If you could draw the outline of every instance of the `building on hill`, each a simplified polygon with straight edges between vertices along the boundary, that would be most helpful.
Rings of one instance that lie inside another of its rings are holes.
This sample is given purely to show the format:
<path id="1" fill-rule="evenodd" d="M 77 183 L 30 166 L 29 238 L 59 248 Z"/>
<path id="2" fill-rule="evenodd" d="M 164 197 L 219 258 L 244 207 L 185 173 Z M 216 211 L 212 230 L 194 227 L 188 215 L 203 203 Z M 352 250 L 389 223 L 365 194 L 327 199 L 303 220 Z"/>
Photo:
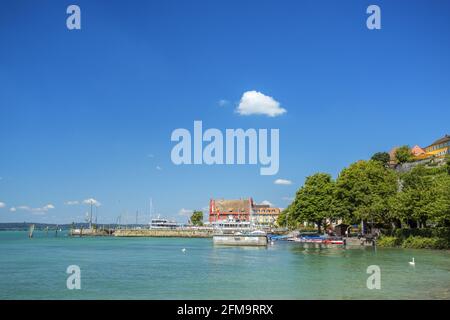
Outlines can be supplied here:
<path id="1" fill-rule="evenodd" d="M 440 157 L 445 156 L 449 154 L 450 142 L 450 135 L 445 135 L 443 138 L 439 139 L 429 146 L 425 148 L 425 151 L 430 154 L 434 156 Z"/>
<path id="2" fill-rule="evenodd" d="M 445 136 L 437 140 L 427 147 L 423 148 L 418 145 L 416 145 L 411 149 L 411 153 L 413 157 L 413 162 L 423 163 L 429 160 L 437 159 L 439 160 L 444 158 L 448 155 L 450 155 L 450 135 L 445 135 Z M 389 164 L 393 167 L 397 166 L 397 162 L 395 154 L 398 147 L 393 147 L 389 152 L 390 159 Z"/>
<path id="3" fill-rule="evenodd" d="M 415 161 L 416 160 L 421 160 L 435 158 L 443 158 L 448 155 L 450 154 L 449 149 L 450 151 L 450 135 L 445 135 L 445 136 L 437 140 L 430 145 L 424 148 L 425 153 L 416 154 L 418 155 L 414 154 Z"/>
<path id="4" fill-rule="evenodd" d="M 388 164 L 391 166 L 395 166 L 397 162 L 395 152 L 396 154 L 396 152 L 398 148 L 399 147 L 394 147 L 389 151 L 389 155 L 390 159 Z"/>
<path id="5" fill-rule="evenodd" d="M 416 145 L 411 149 L 411 153 L 412 153 L 414 157 L 420 156 L 426 154 L 426 151 L 424 149 L 417 145 Z"/>
<path id="6" fill-rule="evenodd" d="M 424 148 L 417 145 L 415 145 L 411 150 L 413 161 L 401 164 L 398 164 L 395 158 L 395 152 L 398 148 L 394 148 L 389 152 L 390 156 L 390 160 L 389 165 L 393 168 L 399 172 L 406 172 L 419 165 L 426 165 L 426 166 L 431 164 L 439 166 L 445 164 L 445 160 L 446 156 L 450 155 L 450 135 L 445 135 L 445 136 L 435 141 L 430 145 Z"/>

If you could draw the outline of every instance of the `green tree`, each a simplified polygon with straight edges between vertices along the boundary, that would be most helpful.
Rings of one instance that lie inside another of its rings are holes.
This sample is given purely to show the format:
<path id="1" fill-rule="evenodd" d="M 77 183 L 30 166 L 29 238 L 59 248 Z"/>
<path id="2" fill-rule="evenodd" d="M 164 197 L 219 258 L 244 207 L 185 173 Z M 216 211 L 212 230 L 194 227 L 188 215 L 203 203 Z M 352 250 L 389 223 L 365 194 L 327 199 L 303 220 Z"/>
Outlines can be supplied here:
<path id="1" fill-rule="evenodd" d="M 447 155 L 446 158 L 446 165 L 445 167 L 448 175 L 450 175 L 450 155 Z"/>
<path id="2" fill-rule="evenodd" d="M 450 178 L 446 173 L 446 168 L 427 168 L 424 166 L 418 166 L 401 176 L 401 191 L 396 194 L 395 197 L 391 198 L 389 204 L 391 216 L 400 220 L 411 228 L 422 227 L 426 227 L 429 221 L 436 224 L 447 225 L 449 220 L 450 204 Z"/>
<path id="3" fill-rule="evenodd" d="M 395 157 L 398 163 L 401 164 L 412 161 L 413 159 L 413 155 L 409 146 L 408 145 L 404 145 L 404 146 L 397 148 L 395 152 Z"/>
<path id="4" fill-rule="evenodd" d="M 276 222 L 278 226 L 285 227 L 287 225 L 287 221 L 286 220 L 288 216 L 289 207 L 287 207 L 280 213 L 277 219 L 277 222 Z"/>
<path id="5" fill-rule="evenodd" d="M 297 227 L 297 223 L 295 219 L 295 217 L 292 213 L 293 203 L 291 203 L 288 207 L 283 210 L 278 217 L 277 221 L 277 225 L 281 227 L 287 227 L 290 229 L 296 228 Z"/>
<path id="6" fill-rule="evenodd" d="M 386 166 L 389 162 L 390 161 L 390 157 L 389 153 L 385 152 L 376 152 L 371 158 L 371 160 L 378 161 L 382 163 L 382 164 Z"/>
<path id="7" fill-rule="evenodd" d="M 360 222 L 364 222 L 385 223 L 389 221 L 388 199 L 396 193 L 398 187 L 397 178 L 395 172 L 383 166 L 380 162 L 371 160 L 369 161 L 359 161 L 342 170 L 336 182 L 336 203 L 335 208 L 339 215 L 346 218 L 347 222 L 353 223 Z"/>
<path id="8" fill-rule="evenodd" d="M 294 201 L 289 209 L 289 213 L 296 222 L 314 222 L 317 226 L 319 233 L 326 219 L 332 219 L 335 215 L 333 204 L 334 186 L 334 182 L 329 174 L 321 173 L 317 173 L 307 178 L 304 185 L 298 191 Z"/>
<path id="9" fill-rule="evenodd" d="M 203 224 L 203 212 L 201 211 L 194 211 L 190 219 L 193 225 L 200 226 L 204 225 Z"/>
<path id="10" fill-rule="evenodd" d="M 429 219 L 434 223 L 438 225 L 446 227 L 450 227 L 450 175 L 441 175 L 434 180 L 435 186 L 433 189 L 435 192 L 435 196 L 434 201 L 429 203 L 428 206 Z"/>

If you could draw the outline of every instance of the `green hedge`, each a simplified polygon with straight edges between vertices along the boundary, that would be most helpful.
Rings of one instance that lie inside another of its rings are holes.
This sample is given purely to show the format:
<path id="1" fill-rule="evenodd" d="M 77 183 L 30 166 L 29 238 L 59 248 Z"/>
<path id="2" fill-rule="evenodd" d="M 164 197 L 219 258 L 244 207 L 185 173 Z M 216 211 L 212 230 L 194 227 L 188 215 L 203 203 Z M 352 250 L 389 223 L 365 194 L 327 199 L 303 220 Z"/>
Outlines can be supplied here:
<path id="1" fill-rule="evenodd" d="M 377 240 L 377 246 L 382 247 L 399 247 L 417 249 L 450 249 L 450 241 L 442 238 L 434 237 L 410 236 L 404 239 L 398 237 L 390 236 L 383 236 Z"/>
<path id="2" fill-rule="evenodd" d="M 439 238 L 444 239 L 450 242 L 450 228 L 442 227 L 435 227 L 437 228 L 407 229 L 409 228 L 399 229 L 395 230 L 391 235 L 396 237 L 400 239 L 406 239 L 412 236 L 417 237 L 434 238 Z"/>
<path id="3" fill-rule="evenodd" d="M 402 242 L 402 246 L 403 248 L 426 249 L 445 249 L 449 247 L 449 242 L 444 239 L 435 237 L 427 237 L 415 236 L 411 236 L 406 239 Z"/>
<path id="4" fill-rule="evenodd" d="M 377 245 L 381 247 L 395 247 L 401 245 L 402 241 L 399 238 L 391 236 L 383 236 L 377 240 Z"/>

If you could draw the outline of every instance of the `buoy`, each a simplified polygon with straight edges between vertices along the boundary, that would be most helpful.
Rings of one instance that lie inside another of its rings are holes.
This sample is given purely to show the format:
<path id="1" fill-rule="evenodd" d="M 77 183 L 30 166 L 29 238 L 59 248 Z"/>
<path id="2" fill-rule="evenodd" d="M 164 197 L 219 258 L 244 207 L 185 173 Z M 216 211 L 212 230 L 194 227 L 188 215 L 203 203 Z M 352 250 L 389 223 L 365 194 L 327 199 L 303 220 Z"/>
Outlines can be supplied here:
<path id="1" fill-rule="evenodd" d="M 409 262 L 410 265 L 415 266 L 415 260 L 413 256 L 412 261 Z"/>

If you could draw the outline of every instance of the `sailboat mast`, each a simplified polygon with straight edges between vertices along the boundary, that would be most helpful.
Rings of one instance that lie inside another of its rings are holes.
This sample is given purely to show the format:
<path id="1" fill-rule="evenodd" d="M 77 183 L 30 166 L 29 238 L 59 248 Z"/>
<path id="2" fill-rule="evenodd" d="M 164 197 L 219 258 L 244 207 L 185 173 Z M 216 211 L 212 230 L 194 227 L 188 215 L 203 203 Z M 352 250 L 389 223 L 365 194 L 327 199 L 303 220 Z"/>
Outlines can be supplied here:
<path id="1" fill-rule="evenodd" d="M 138 210 L 136 210 L 136 228 L 138 224 Z"/>
<path id="2" fill-rule="evenodd" d="M 149 223 L 151 224 L 152 216 L 153 205 L 152 198 L 150 198 L 150 219 Z"/>
<path id="3" fill-rule="evenodd" d="M 92 218 L 93 214 L 92 216 L 93 201 L 91 199 L 90 204 L 90 214 L 89 225 L 89 229 L 92 229 Z"/>

